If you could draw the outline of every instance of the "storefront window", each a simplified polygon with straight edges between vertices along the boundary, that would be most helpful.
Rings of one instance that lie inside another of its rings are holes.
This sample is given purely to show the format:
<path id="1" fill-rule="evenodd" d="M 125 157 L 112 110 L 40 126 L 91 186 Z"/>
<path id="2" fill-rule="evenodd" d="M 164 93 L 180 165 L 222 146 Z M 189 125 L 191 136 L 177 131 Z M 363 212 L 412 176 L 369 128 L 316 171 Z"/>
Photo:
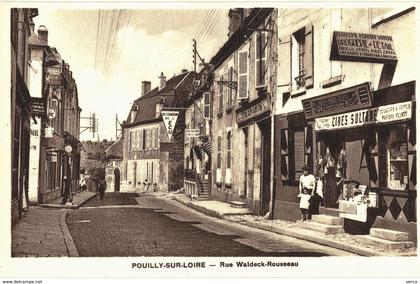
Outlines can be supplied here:
<path id="1" fill-rule="evenodd" d="M 407 137 L 407 130 L 405 125 L 399 125 L 392 128 L 388 133 L 386 141 L 387 145 L 387 158 L 388 178 L 387 182 L 388 184 L 388 188 L 392 190 L 406 190 L 409 181 L 408 178 L 408 160 Z"/>

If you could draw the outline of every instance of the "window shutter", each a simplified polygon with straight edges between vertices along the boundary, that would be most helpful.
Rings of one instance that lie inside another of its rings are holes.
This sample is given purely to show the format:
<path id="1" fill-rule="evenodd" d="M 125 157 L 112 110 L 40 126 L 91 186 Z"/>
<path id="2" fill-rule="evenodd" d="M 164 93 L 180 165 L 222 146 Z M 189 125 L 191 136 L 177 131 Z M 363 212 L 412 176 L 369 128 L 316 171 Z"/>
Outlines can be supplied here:
<path id="1" fill-rule="evenodd" d="M 238 80 L 238 99 L 240 100 L 248 98 L 248 51 L 243 51 L 239 52 L 239 61 Z"/>
<path id="2" fill-rule="evenodd" d="M 287 180 L 289 179 L 288 170 L 288 133 L 286 129 L 282 129 L 281 132 L 281 179 L 283 180 Z"/>
<path id="3" fill-rule="evenodd" d="M 313 28 L 312 24 L 310 24 L 305 27 L 305 52 L 304 56 L 305 68 L 305 87 L 308 88 L 312 88 L 314 84 L 313 63 L 314 63 L 313 52 Z"/>
<path id="4" fill-rule="evenodd" d="M 139 149 L 143 149 L 143 131 L 140 131 L 139 134 Z"/>
<path id="5" fill-rule="evenodd" d="M 280 42 L 278 47 L 279 57 L 278 82 L 279 87 L 284 86 L 291 86 L 291 71 L 292 65 L 291 67 L 292 60 L 291 56 L 292 52 L 291 53 L 292 45 L 292 40 L 291 35 L 288 35 L 281 38 L 280 37 Z"/>
<path id="6" fill-rule="evenodd" d="M 206 92 L 203 94 L 204 98 L 204 117 L 205 119 L 209 119 L 211 118 L 210 103 L 210 93 L 208 92 Z"/>
<path id="7" fill-rule="evenodd" d="M 256 41 L 256 80 L 257 78 L 256 85 L 259 86 L 264 86 L 265 84 L 266 62 L 266 52 L 267 54 L 266 47 L 266 33 L 264 32 L 260 32 L 262 33 L 257 34 Z"/>

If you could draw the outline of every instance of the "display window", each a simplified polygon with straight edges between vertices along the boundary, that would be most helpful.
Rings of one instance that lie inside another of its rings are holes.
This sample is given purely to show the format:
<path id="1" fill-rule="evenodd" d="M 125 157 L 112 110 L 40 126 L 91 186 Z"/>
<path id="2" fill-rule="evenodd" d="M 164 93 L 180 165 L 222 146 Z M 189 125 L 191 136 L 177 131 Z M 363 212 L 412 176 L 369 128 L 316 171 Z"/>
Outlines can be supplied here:
<path id="1" fill-rule="evenodd" d="M 386 142 L 387 156 L 386 154 L 387 162 L 387 185 L 388 189 L 393 190 L 407 190 L 409 181 L 408 166 L 408 159 L 407 128 L 405 124 L 401 124 L 389 129 L 388 133 L 385 138 Z"/>

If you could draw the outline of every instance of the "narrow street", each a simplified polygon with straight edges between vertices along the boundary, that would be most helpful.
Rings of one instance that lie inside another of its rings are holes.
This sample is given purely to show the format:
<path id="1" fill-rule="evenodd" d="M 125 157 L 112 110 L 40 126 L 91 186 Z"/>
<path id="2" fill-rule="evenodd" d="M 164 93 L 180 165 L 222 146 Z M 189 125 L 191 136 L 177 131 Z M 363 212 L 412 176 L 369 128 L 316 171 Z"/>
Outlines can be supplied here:
<path id="1" fill-rule="evenodd" d="M 74 211 L 67 219 L 68 226 L 80 256 L 84 257 L 91 256 L 312 256 L 353 255 L 346 252 L 331 248 L 245 226 L 231 222 L 206 216 L 182 205 L 173 200 L 146 195 L 139 197 L 135 194 L 123 193 L 107 193 L 103 200 L 93 199 L 79 209 Z"/>

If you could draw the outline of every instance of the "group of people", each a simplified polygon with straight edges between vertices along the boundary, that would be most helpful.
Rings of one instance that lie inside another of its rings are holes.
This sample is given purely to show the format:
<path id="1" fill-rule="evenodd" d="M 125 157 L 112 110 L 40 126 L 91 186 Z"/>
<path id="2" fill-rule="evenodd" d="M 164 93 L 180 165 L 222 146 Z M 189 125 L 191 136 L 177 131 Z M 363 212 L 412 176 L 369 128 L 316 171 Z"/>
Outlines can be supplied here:
<path id="1" fill-rule="evenodd" d="M 316 179 L 314 175 L 310 174 L 309 168 L 305 165 L 302 169 L 303 173 L 299 180 L 299 193 L 298 197 L 300 197 L 300 201 L 299 206 L 301 210 L 302 214 L 302 221 L 307 221 L 311 219 L 311 214 L 318 213 L 320 200 L 323 198 L 323 194 L 322 181 L 318 179 Z"/>

